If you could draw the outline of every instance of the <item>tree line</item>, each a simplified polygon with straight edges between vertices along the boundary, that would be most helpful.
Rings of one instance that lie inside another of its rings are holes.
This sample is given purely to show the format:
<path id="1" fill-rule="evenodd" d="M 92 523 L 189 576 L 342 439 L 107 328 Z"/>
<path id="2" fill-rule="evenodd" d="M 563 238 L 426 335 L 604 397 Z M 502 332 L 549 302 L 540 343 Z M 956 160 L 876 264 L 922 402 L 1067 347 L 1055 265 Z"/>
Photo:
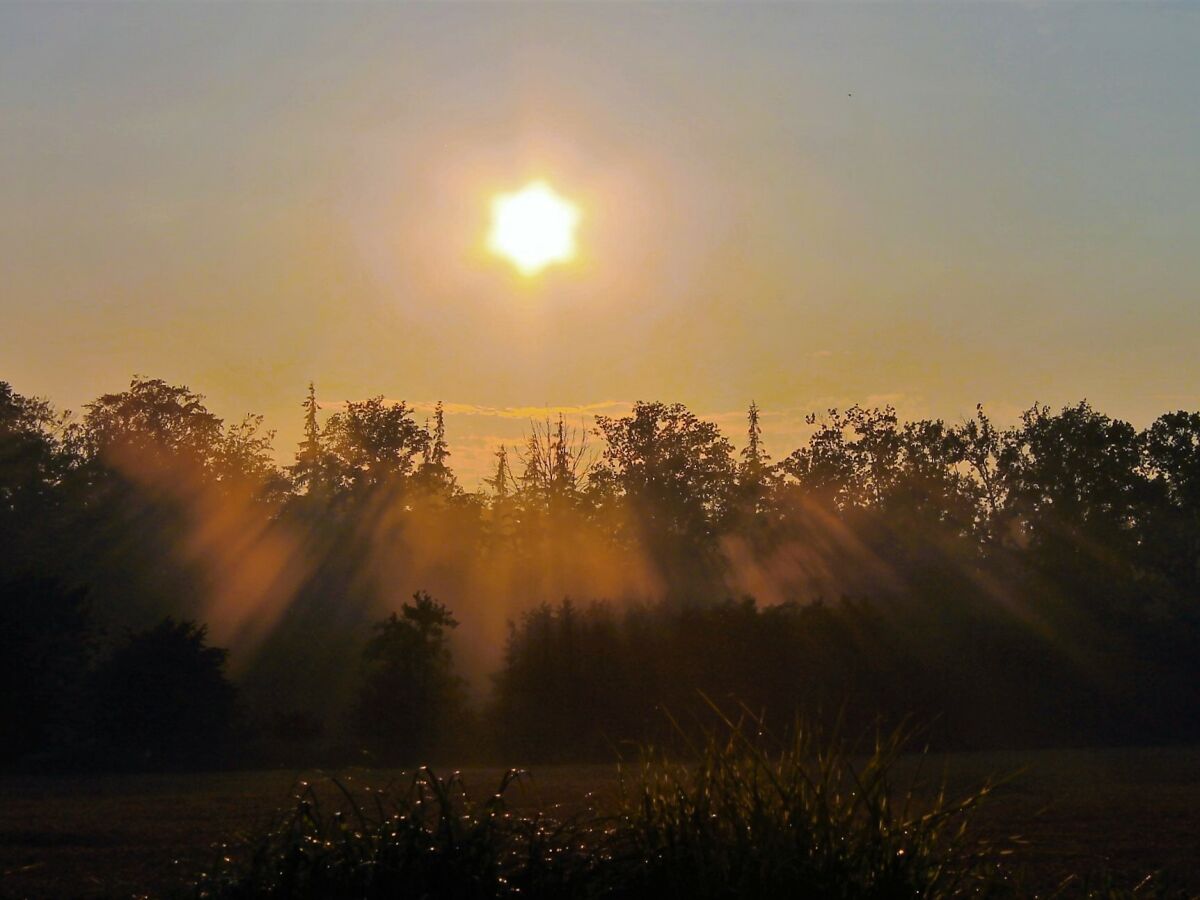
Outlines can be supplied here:
<path id="1" fill-rule="evenodd" d="M 304 438 L 284 466 L 260 415 L 223 422 L 193 390 L 137 377 L 125 391 L 102 395 L 74 416 L 0 382 L 0 639 L 5 764 L 155 766 L 352 756 L 365 749 L 382 761 L 487 750 L 528 759 L 598 756 L 663 726 L 665 708 L 685 717 L 701 690 L 786 720 L 798 711 L 863 726 L 916 714 L 949 746 L 1192 740 L 1200 730 L 1200 412 L 1167 412 L 1142 430 L 1080 402 L 1059 410 L 1033 405 L 1011 427 L 996 426 L 981 407 L 969 421 L 902 420 L 893 409 L 848 408 L 812 415 L 808 441 L 777 461 L 768 456 L 753 403 L 739 451 L 719 427 L 678 404 L 637 402 L 626 416 L 598 416 L 590 429 L 558 419 L 534 424 L 520 447 L 500 447 L 483 489 L 468 492 L 454 474 L 442 406 L 422 423 L 410 405 L 377 397 L 322 409 L 311 386 L 302 407 Z"/>

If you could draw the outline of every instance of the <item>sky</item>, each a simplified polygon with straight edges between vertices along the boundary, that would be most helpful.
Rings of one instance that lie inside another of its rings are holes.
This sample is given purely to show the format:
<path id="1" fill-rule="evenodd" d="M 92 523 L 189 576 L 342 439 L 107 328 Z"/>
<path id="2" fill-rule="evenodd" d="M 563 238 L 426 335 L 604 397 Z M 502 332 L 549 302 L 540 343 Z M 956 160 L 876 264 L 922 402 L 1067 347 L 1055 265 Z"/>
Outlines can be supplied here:
<path id="1" fill-rule="evenodd" d="M 299 435 L 308 381 L 326 406 L 374 395 L 448 407 L 452 460 L 467 487 L 475 487 L 497 442 L 518 443 L 530 420 L 563 408 L 576 424 L 642 400 L 680 401 L 738 434 L 748 402 L 760 404 L 768 448 L 778 459 L 803 439 L 805 413 L 834 405 L 894 403 L 902 414 L 962 419 L 981 401 L 1002 421 L 1036 401 L 1058 406 L 1086 397 L 1101 410 L 1143 426 L 1163 411 L 1200 406 L 1200 5 L 1069 3 L 943 4 L 130 4 L 0 4 L 0 379 L 72 409 L 140 374 L 190 386 L 221 416 L 264 413 L 286 461 Z M 490 200 L 539 177 L 580 207 L 578 259 L 526 279 L 485 251 Z"/>

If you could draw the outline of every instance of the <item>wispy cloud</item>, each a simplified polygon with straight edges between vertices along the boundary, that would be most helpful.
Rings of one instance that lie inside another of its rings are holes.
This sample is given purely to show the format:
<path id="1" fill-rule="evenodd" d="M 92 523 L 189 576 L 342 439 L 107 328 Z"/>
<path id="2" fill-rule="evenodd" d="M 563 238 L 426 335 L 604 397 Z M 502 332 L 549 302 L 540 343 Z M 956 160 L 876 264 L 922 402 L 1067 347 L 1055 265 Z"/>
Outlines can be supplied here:
<path id="1" fill-rule="evenodd" d="M 633 406 L 632 401 L 616 400 L 607 400 L 591 403 L 570 405 L 520 406 L 489 406 L 477 404 L 452 402 L 444 402 L 443 406 L 447 415 L 526 420 L 544 418 L 548 415 L 583 416 L 606 414 L 627 410 Z M 415 401 L 412 406 L 419 409 L 433 409 L 435 402 L 427 401 Z"/>

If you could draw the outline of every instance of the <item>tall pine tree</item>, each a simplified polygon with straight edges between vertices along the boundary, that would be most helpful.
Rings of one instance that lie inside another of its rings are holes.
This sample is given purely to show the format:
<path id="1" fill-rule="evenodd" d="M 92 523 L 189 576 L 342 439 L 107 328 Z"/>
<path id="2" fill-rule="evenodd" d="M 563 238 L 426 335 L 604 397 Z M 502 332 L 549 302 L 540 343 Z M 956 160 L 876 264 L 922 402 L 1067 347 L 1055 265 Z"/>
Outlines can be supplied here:
<path id="1" fill-rule="evenodd" d="M 509 496 L 509 486 L 513 478 L 508 460 L 507 448 L 502 444 L 494 454 L 496 458 L 496 467 L 493 477 L 484 479 L 485 484 L 492 489 L 495 502 L 505 502 Z"/>
<path id="2" fill-rule="evenodd" d="M 755 402 L 751 401 L 747 415 L 747 443 L 741 452 L 741 462 L 738 473 L 738 488 L 740 512 L 744 517 L 753 518 L 762 512 L 769 490 L 771 473 L 770 458 L 762 445 L 762 433 L 759 420 L 760 410 Z"/>
<path id="3" fill-rule="evenodd" d="M 438 401 L 435 407 L 432 430 L 430 430 L 427 420 L 426 429 L 430 436 L 425 452 L 421 470 L 422 480 L 431 488 L 453 491 L 455 487 L 455 479 L 448 463 L 450 452 L 446 436 L 443 402 Z"/>
<path id="4" fill-rule="evenodd" d="M 288 468 L 297 490 L 308 496 L 323 496 L 329 487 L 327 453 L 323 444 L 318 416 L 320 406 L 315 395 L 315 385 L 310 381 L 307 396 L 302 406 L 305 411 L 304 438 L 298 448 L 294 464 Z"/>

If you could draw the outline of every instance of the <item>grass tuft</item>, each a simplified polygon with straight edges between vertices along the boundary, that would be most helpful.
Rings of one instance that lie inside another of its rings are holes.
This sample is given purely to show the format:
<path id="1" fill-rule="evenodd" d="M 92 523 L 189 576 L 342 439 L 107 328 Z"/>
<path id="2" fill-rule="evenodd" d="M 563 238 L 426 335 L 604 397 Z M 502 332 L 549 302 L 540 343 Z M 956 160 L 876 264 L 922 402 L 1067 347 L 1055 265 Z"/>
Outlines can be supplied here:
<path id="1" fill-rule="evenodd" d="M 193 898 L 313 898 L 440 898 L 468 900 L 499 898 L 820 898 L 824 900 L 923 900 L 1034 896 L 1000 866 L 1005 851 L 974 838 L 969 817 L 994 788 L 989 783 L 957 799 L 929 788 L 919 767 L 898 787 L 899 759 L 913 736 L 904 730 L 874 740 L 863 752 L 854 743 L 798 725 L 778 740 L 744 710 L 735 721 L 713 705 L 715 723 L 694 743 L 681 727 L 679 752 L 644 747 L 637 765 L 622 767 L 620 798 L 609 816 L 587 812 L 566 818 L 511 808 L 506 795 L 528 775 L 511 769 L 484 801 L 472 799 L 457 772 L 445 777 L 422 767 L 400 786 L 356 792 L 335 778 L 324 803 L 314 785 L 303 784 L 294 811 L 241 855 L 226 856 L 193 886 Z M 1066 882 L 1049 896 L 1114 900 L 1176 896 L 1149 879 L 1131 889 L 1077 879 Z"/>
<path id="2" fill-rule="evenodd" d="M 335 777 L 330 780 L 342 802 L 328 810 L 314 784 L 302 784 L 295 810 L 242 858 L 223 856 L 212 873 L 199 879 L 193 895 L 202 898 L 280 898 L 346 900 L 353 898 L 464 898 L 579 896 L 573 878 L 588 874 L 590 853 L 577 842 L 587 831 L 572 820 L 560 824 L 539 813 L 518 815 L 510 811 L 505 795 L 527 773 L 513 769 L 504 774 L 495 792 L 479 803 L 469 796 L 457 771 L 444 778 L 426 766 L 416 771 L 404 787 L 356 793 Z"/>
<path id="3" fill-rule="evenodd" d="M 622 882 L 642 896 L 701 898 L 801 896 L 829 898 L 939 898 L 982 895 L 998 882 L 986 846 L 968 837 L 969 812 L 987 797 L 990 785 L 954 801 L 938 790 L 931 801 L 919 803 L 920 770 L 900 792 L 892 784 L 898 758 L 910 741 L 904 730 L 874 741 L 864 756 L 854 752 L 853 744 L 799 725 L 779 741 L 771 738 L 760 721 L 746 714 L 735 722 L 713 707 L 721 726 L 708 731 L 692 760 L 675 761 L 662 750 L 645 751 L 638 771 L 625 780 L 614 858 L 623 862 Z"/>

